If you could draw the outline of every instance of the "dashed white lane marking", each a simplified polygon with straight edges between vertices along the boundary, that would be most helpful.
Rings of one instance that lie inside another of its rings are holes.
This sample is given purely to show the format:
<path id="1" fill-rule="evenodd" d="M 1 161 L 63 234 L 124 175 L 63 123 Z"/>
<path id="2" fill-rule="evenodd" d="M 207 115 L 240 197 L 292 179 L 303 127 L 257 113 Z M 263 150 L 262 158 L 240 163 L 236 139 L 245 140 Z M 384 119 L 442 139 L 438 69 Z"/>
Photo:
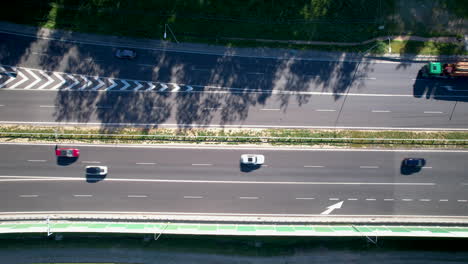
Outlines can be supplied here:
<path id="1" fill-rule="evenodd" d="M 392 111 L 388 110 L 373 110 L 370 112 L 377 113 L 388 113 Z"/>
<path id="2" fill-rule="evenodd" d="M 334 112 L 337 110 L 331 109 L 317 109 L 314 111 L 321 112 Z"/>
<path id="3" fill-rule="evenodd" d="M 201 199 L 204 197 L 202 196 L 185 196 L 182 198 L 187 199 Z"/>
<path id="4" fill-rule="evenodd" d="M 6 105 L 0 105 L 0 107 L 1 107 Z"/>
<path id="5" fill-rule="evenodd" d="M 419 201 L 426 202 L 428 202 L 432 200 L 430 199 L 419 199 Z"/>
<path id="6" fill-rule="evenodd" d="M 376 199 L 374 198 L 366 198 L 366 201 L 376 201 Z"/>
<path id="7" fill-rule="evenodd" d="M 102 162 L 98 161 L 82 161 L 82 163 L 87 164 L 99 164 Z"/>
<path id="8" fill-rule="evenodd" d="M 109 106 L 96 106 L 96 108 L 101 109 L 110 109 L 113 107 Z"/>
<path id="9" fill-rule="evenodd" d="M 193 67 L 192 70 L 195 71 L 212 71 L 210 69 L 202 68 L 197 68 Z"/>
<path id="10" fill-rule="evenodd" d="M 394 199 L 390 198 L 386 198 L 388 199 L 384 199 L 384 201 L 394 201 Z"/>
<path id="11" fill-rule="evenodd" d="M 224 109 L 220 107 L 218 108 L 214 107 L 212 108 L 206 107 L 202 109 L 207 110 L 219 110 Z"/>
<path id="12" fill-rule="evenodd" d="M 54 108 L 57 106 L 51 105 L 41 105 L 38 107 L 45 108 Z"/>
<path id="13" fill-rule="evenodd" d="M 441 199 L 438 201 L 443 202 L 448 202 L 448 199 Z"/>
<path id="14" fill-rule="evenodd" d="M 26 198 L 34 198 L 39 196 L 37 195 L 19 195 L 19 197 Z"/>
<path id="15" fill-rule="evenodd" d="M 358 79 L 365 80 L 375 80 L 378 78 L 372 77 L 363 77 Z"/>
<path id="16" fill-rule="evenodd" d="M 157 163 L 153 163 L 147 162 L 149 163 L 135 163 L 138 165 L 154 165 Z"/>
<path id="17" fill-rule="evenodd" d="M 423 169 L 432 169 L 434 167 L 428 167 L 424 166 L 424 167 L 421 168 Z"/>
<path id="18" fill-rule="evenodd" d="M 457 202 L 467 202 L 467 200 L 457 200 Z"/>
<path id="19" fill-rule="evenodd" d="M 316 198 L 308 197 L 298 197 L 294 199 L 298 200 L 313 200 Z"/>
<path id="20" fill-rule="evenodd" d="M 349 198 L 347 200 L 352 201 L 356 201 L 359 199 L 357 198 Z"/>
<path id="21" fill-rule="evenodd" d="M 126 197 L 131 198 L 145 198 L 149 196 L 145 195 L 129 195 Z"/>
<path id="22" fill-rule="evenodd" d="M 88 195 L 80 194 L 76 194 L 72 196 L 77 197 L 91 197 L 94 195 Z"/>
<path id="23" fill-rule="evenodd" d="M 330 198 L 328 199 L 334 201 L 335 200 L 339 200 L 339 198 Z"/>
<path id="24" fill-rule="evenodd" d="M 28 160 L 28 162 L 46 162 L 46 160 Z"/>
<path id="25" fill-rule="evenodd" d="M 371 169 L 380 168 L 378 166 L 360 166 L 361 169 Z"/>
<path id="26" fill-rule="evenodd" d="M 153 67 L 156 65 L 148 64 L 136 64 L 138 65 L 148 67 Z"/>
<path id="27" fill-rule="evenodd" d="M 325 166 L 313 165 L 304 165 L 304 168 L 322 168 Z"/>
<path id="28" fill-rule="evenodd" d="M 280 111 L 280 109 L 278 108 L 264 108 L 259 110 L 263 111 Z"/>
<path id="29" fill-rule="evenodd" d="M 239 199 L 248 199 L 252 200 L 255 199 L 260 199 L 257 197 L 239 197 Z"/>
<path id="30" fill-rule="evenodd" d="M 211 166 L 214 164 L 190 164 L 193 166 Z"/>
<path id="31" fill-rule="evenodd" d="M 265 73 L 259 72 L 247 72 L 247 74 L 259 75 L 263 75 Z"/>
<path id="32" fill-rule="evenodd" d="M 402 199 L 402 201 L 413 201 L 413 199 Z"/>
<path id="33" fill-rule="evenodd" d="M 441 114 L 444 112 L 438 111 L 424 111 L 425 114 Z"/>

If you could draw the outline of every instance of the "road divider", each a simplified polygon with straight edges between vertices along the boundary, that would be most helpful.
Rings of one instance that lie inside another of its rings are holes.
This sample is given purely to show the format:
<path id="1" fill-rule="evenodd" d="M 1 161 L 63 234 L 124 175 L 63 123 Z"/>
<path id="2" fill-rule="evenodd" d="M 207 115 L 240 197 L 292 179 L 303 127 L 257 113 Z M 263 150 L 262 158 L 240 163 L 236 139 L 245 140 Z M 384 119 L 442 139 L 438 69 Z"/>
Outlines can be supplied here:
<path id="1" fill-rule="evenodd" d="M 232 144 L 279 145 L 298 145 L 309 146 L 360 147 L 366 148 L 371 147 L 399 148 L 403 147 L 438 148 L 468 148 L 468 132 L 460 131 L 435 131 L 431 132 L 409 131 L 384 131 L 362 130 L 324 130 L 302 129 L 220 129 L 196 128 L 184 130 L 164 128 L 153 129 L 137 128 L 122 128 L 118 130 L 104 131 L 98 127 L 64 127 L 4 125 L 0 129 L 0 142 L 54 142 L 58 144 L 87 143 L 101 143 L 118 144 L 122 143 L 133 144 L 155 144 L 179 142 L 181 143 Z M 371 166 L 360 166 L 365 169 Z M 200 164 L 192 164 L 196 166 Z"/>

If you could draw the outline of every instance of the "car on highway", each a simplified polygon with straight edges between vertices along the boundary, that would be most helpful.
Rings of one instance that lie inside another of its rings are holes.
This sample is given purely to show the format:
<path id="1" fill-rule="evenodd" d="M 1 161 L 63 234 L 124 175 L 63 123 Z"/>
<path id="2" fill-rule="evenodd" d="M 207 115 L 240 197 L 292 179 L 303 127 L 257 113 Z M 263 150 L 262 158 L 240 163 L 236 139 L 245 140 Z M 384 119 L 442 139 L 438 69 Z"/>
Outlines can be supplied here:
<path id="1" fill-rule="evenodd" d="M 108 171 L 108 170 L 107 166 L 86 166 L 86 174 L 89 176 L 103 176 L 107 175 Z"/>
<path id="2" fill-rule="evenodd" d="M 260 165 L 264 164 L 265 159 L 264 155 L 258 154 L 242 154 L 241 157 L 241 164 L 248 165 Z"/>
<path id="3" fill-rule="evenodd" d="M 115 55 L 117 58 L 124 59 L 134 59 L 136 56 L 136 51 L 129 49 L 117 49 Z"/>
<path id="4" fill-rule="evenodd" d="M 73 148 L 56 148 L 55 152 L 56 156 L 60 158 L 60 157 L 67 158 L 75 158 L 79 157 L 80 153 L 79 149 Z"/>
<path id="5" fill-rule="evenodd" d="M 426 163 L 425 159 L 423 158 L 405 158 L 403 161 L 403 165 L 407 167 L 414 168 L 419 168 L 423 167 Z"/>

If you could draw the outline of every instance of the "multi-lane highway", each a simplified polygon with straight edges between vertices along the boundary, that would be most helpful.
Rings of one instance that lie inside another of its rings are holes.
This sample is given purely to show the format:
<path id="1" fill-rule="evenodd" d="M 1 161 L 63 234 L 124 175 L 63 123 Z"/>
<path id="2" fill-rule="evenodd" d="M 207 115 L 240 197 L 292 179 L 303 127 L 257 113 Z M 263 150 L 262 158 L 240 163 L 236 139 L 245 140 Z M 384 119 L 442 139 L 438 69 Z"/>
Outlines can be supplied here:
<path id="1" fill-rule="evenodd" d="M 278 58 L 260 58 L 145 49 L 137 49 L 138 57 L 132 61 L 116 59 L 113 55 L 116 46 L 73 43 L 0 33 L 0 121 L 4 123 L 26 123 L 31 124 L 56 123 L 100 123 L 115 124 L 132 123 L 168 126 L 205 125 L 215 126 L 274 127 L 336 127 L 373 128 L 468 129 L 468 86 L 466 80 L 424 80 L 417 76 L 423 63 L 415 63 L 384 61 L 358 61 L 354 58 L 337 61 L 321 61 L 310 59 Z"/>
<path id="2" fill-rule="evenodd" d="M 54 154 L 54 145 L 0 145 L 0 197 L 2 201 L 1 212 L 78 211 L 196 213 L 271 215 L 319 215 L 332 205 L 343 201 L 342 207 L 328 212 L 333 215 L 381 215 L 392 216 L 401 215 L 424 216 L 467 216 L 468 202 L 466 173 L 468 152 L 458 151 L 405 151 L 281 149 L 261 148 L 180 147 L 156 146 L 150 147 L 80 146 L 82 156 L 72 164 L 58 164 Z M 253 169 L 240 166 L 239 159 L 242 153 L 260 153 L 266 156 L 265 166 Z M 401 160 L 406 157 L 423 157 L 428 161 L 424 168 L 409 174 L 401 171 Z M 108 166 L 109 172 L 105 178 L 86 177 L 84 167 L 90 164 Z"/>

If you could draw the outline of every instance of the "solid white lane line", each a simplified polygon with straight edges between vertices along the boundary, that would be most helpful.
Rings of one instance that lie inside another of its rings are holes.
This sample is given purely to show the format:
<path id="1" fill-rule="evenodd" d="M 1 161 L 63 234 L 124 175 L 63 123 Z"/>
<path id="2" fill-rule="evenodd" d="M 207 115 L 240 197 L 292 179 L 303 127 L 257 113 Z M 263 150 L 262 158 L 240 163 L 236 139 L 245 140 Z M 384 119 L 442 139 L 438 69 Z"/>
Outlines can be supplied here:
<path id="1" fill-rule="evenodd" d="M 378 166 L 360 166 L 360 168 L 364 169 L 368 169 L 379 168 Z"/>
<path id="2" fill-rule="evenodd" d="M 432 169 L 434 167 L 422 167 L 422 169 Z"/>
<path id="3" fill-rule="evenodd" d="M 438 111 L 424 111 L 425 114 L 441 114 L 444 112 Z"/>
<path id="4" fill-rule="evenodd" d="M 201 199 L 204 197 L 202 196 L 185 196 L 182 198 L 187 199 Z"/>
<path id="5" fill-rule="evenodd" d="M 76 194 L 72 196 L 76 197 L 91 197 L 94 195 L 86 195 L 85 195 Z"/>
<path id="6" fill-rule="evenodd" d="M 419 199 L 419 201 L 427 202 L 432 200 L 430 199 Z"/>
<path id="7" fill-rule="evenodd" d="M 413 199 L 402 199 L 402 201 L 413 201 Z"/>
<path id="8" fill-rule="evenodd" d="M 135 163 L 138 165 L 154 165 L 157 163 Z"/>
<path id="9" fill-rule="evenodd" d="M 39 196 L 37 195 L 19 195 L 19 197 L 26 198 L 34 198 Z"/>
<path id="10" fill-rule="evenodd" d="M 54 108 L 57 106 L 51 105 L 41 105 L 38 107 L 45 108 Z"/>
<path id="11" fill-rule="evenodd" d="M 280 109 L 278 108 L 264 108 L 259 110 L 263 111 L 280 111 Z"/>
<path id="12" fill-rule="evenodd" d="M 260 199 L 257 197 L 239 197 L 239 199 L 252 199 L 250 200 L 255 199 Z"/>
<path id="13" fill-rule="evenodd" d="M 322 168 L 325 166 L 315 165 L 304 165 L 304 168 Z"/>
<path id="14" fill-rule="evenodd" d="M 82 163 L 87 164 L 99 164 L 102 162 L 98 161 L 82 161 Z"/>
<path id="15" fill-rule="evenodd" d="M 46 160 L 26 160 L 29 162 L 46 162 Z"/>
<path id="16" fill-rule="evenodd" d="M 376 199 L 374 198 L 366 198 L 366 201 L 376 201 Z"/>
<path id="17" fill-rule="evenodd" d="M 192 166 L 211 166 L 214 164 L 192 164 Z"/>
<path id="18" fill-rule="evenodd" d="M 467 202 L 467 200 L 457 200 L 457 202 Z"/>
<path id="19" fill-rule="evenodd" d="M 438 201 L 443 202 L 448 202 L 448 199 L 441 199 Z"/>
<path id="20" fill-rule="evenodd" d="M 370 112 L 377 113 L 388 113 L 392 111 L 387 110 L 373 110 Z"/>
<path id="21" fill-rule="evenodd" d="M 302 197 L 299 197 L 294 199 L 298 200 L 313 200 L 316 198 Z"/>
<path id="22" fill-rule="evenodd" d="M 349 198 L 347 200 L 352 201 L 356 201 L 359 199 L 357 198 Z"/>
<path id="23" fill-rule="evenodd" d="M 362 77 L 358 79 L 365 80 L 375 80 L 378 78 L 372 77 Z"/>
<path id="24" fill-rule="evenodd" d="M 385 201 L 394 201 L 394 199 L 390 198 L 386 199 L 383 200 Z"/>
<path id="25" fill-rule="evenodd" d="M 334 112 L 337 110 L 331 109 L 317 109 L 314 111 L 321 112 Z"/>
<path id="26" fill-rule="evenodd" d="M 129 195 L 126 197 L 131 198 L 145 198 L 149 196 L 145 195 Z"/>

